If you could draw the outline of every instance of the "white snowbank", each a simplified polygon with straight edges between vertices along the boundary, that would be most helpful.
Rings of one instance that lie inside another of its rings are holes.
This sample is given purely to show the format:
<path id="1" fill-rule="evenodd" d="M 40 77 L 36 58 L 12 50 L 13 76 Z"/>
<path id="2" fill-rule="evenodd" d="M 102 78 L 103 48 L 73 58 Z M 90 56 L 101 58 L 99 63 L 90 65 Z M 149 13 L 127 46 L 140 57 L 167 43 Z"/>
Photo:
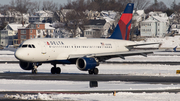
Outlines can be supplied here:
<path id="1" fill-rule="evenodd" d="M 162 48 L 173 48 L 177 46 L 177 48 L 180 48 L 180 36 L 175 36 L 173 37 L 156 38 L 148 38 L 143 41 L 137 42 L 138 43 L 161 43 L 163 44 L 159 47 Z M 148 45 L 144 46 L 138 46 L 138 48 L 156 48 L 159 46 L 157 45 Z"/>
<path id="2" fill-rule="evenodd" d="M 179 101 L 180 97 L 180 93 L 174 94 L 176 93 L 132 93 L 120 92 L 115 94 L 117 95 L 115 96 L 114 97 L 112 93 L 100 94 L 94 93 L 96 94 L 43 94 L 39 93 L 35 95 L 7 95 L 4 97 L 9 98 L 16 99 L 33 100 L 65 100 L 72 101 L 70 100 L 77 101 L 121 101 L 119 100 L 126 101 Z"/>

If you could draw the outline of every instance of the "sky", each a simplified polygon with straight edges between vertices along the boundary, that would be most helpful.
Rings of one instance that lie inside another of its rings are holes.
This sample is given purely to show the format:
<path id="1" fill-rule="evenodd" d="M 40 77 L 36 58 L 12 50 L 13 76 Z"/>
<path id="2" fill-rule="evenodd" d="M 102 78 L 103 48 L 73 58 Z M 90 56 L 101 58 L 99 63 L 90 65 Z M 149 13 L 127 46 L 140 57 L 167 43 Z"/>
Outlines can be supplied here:
<path id="1" fill-rule="evenodd" d="M 56 3 L 62 4 L 62 5 L 67 3 L 67 0 L 30 0 L 33 1 L 42 1 L 40 2 L 45 1 L 52 1 Z M 170 7 L 171 3 L 175 0 L 157 0 L 160 1 L 162 1 L 168 6 L 166 7 Z M 1 1 L 0 4 L 5 5 L 3 4 L 8 4 L 11 0 L 0 0 Z M 178 2 L 179 4 L 180 0 L 176 0 L 177 4 Z M 155 0 L 148 0 L 152 2 L 151 3 L 155 2 L 153 1 Z M 73 1 L 74 0 L 72 0 L 72 1 Z"/>
<path id="2" fill-rule="evenodd" d="M 67 3 L 67 0 L 30 0 L 33 1 L 42 1 L 40 2 L 47 1 L 52 1 L 56 3 L 56 2 L 62 4 Z M 7 4 L 12 0 L 0 0 L 0 4 L 5 5 L 3 4 Z M 74 0 L 70 0 L 72 1 Z"/>

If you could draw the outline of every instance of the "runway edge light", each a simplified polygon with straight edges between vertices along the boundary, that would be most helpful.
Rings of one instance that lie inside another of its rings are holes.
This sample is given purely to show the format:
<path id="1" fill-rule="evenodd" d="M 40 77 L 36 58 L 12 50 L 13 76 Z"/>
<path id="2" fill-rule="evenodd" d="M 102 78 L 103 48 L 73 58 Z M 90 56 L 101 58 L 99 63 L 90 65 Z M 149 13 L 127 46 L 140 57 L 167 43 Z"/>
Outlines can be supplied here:
<path id="1" fill-rule="evenodd" d="M 176 74 L 180 74 L 180 70 L 176 70 Z"/>

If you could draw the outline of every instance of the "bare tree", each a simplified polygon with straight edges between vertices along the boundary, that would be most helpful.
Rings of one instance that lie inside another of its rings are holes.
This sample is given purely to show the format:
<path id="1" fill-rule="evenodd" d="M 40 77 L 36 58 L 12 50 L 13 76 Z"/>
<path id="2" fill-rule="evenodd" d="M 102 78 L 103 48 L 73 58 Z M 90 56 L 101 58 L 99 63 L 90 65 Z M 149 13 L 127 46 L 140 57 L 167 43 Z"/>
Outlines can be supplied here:
<path id="1" fill-rule="evenodd" d="M 31 14 L 33 14 L 37 11 L 41 10 L 41 3 L 43 2 L 39 1 L 35 1 L 34 4 L 34 10 L 31 11 Z"/>
<path id="2" fill-rule="evenodd" d="M 164 2 L 160 1 L 162 2 L 156 2 L 148 7 L 145 11 L 147 13 L 151 11 L 163 11 L 163 12 L 167 10 L 168 9 L 166 5 L 165 6 Z"/>
<path id="3" fill-rule="evenodd" d="M 55 11 L 58 10 L 58 3 L 54 3 L 53 1 L 43 1 L 43 5 L 42 6 L 43 10 Z"/>
<path id="4" fill-rule="evenodd" d="M 135 9 L 140 10 L 147 8 L 149 6 L 150 2 L 149 0 L 132 0 L 133 4 L 134 2 Z"/>
<path id="5" fill-rule="evenodd" d="M 82 33 L 84 33 L 84 25 L 87 21 L 86 17 L 83 12 L 71 11 L 73 12 L 69 12 L 66 16 L 67 22 L 65 25 L 65 28 L 69 30 L 73 35 L 72 37 L 76 37 L 76 33 L 77 35 L 76 31 L 78 27 L 81 29 Z"/>

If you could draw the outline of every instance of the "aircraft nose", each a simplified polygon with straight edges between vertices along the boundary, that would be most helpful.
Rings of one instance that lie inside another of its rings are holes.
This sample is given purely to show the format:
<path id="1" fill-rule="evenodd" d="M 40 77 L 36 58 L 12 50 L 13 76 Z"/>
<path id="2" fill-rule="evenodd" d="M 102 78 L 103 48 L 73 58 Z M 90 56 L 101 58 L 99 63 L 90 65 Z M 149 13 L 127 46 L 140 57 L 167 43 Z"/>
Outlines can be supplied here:
<path id="1" fill-rule="evenodd" d="M 20 60 L 24 57 L 23 56 L 22 52 L 18 49 L 17 51 L 16 49 L 15 56 L 18 60 Z"/>

